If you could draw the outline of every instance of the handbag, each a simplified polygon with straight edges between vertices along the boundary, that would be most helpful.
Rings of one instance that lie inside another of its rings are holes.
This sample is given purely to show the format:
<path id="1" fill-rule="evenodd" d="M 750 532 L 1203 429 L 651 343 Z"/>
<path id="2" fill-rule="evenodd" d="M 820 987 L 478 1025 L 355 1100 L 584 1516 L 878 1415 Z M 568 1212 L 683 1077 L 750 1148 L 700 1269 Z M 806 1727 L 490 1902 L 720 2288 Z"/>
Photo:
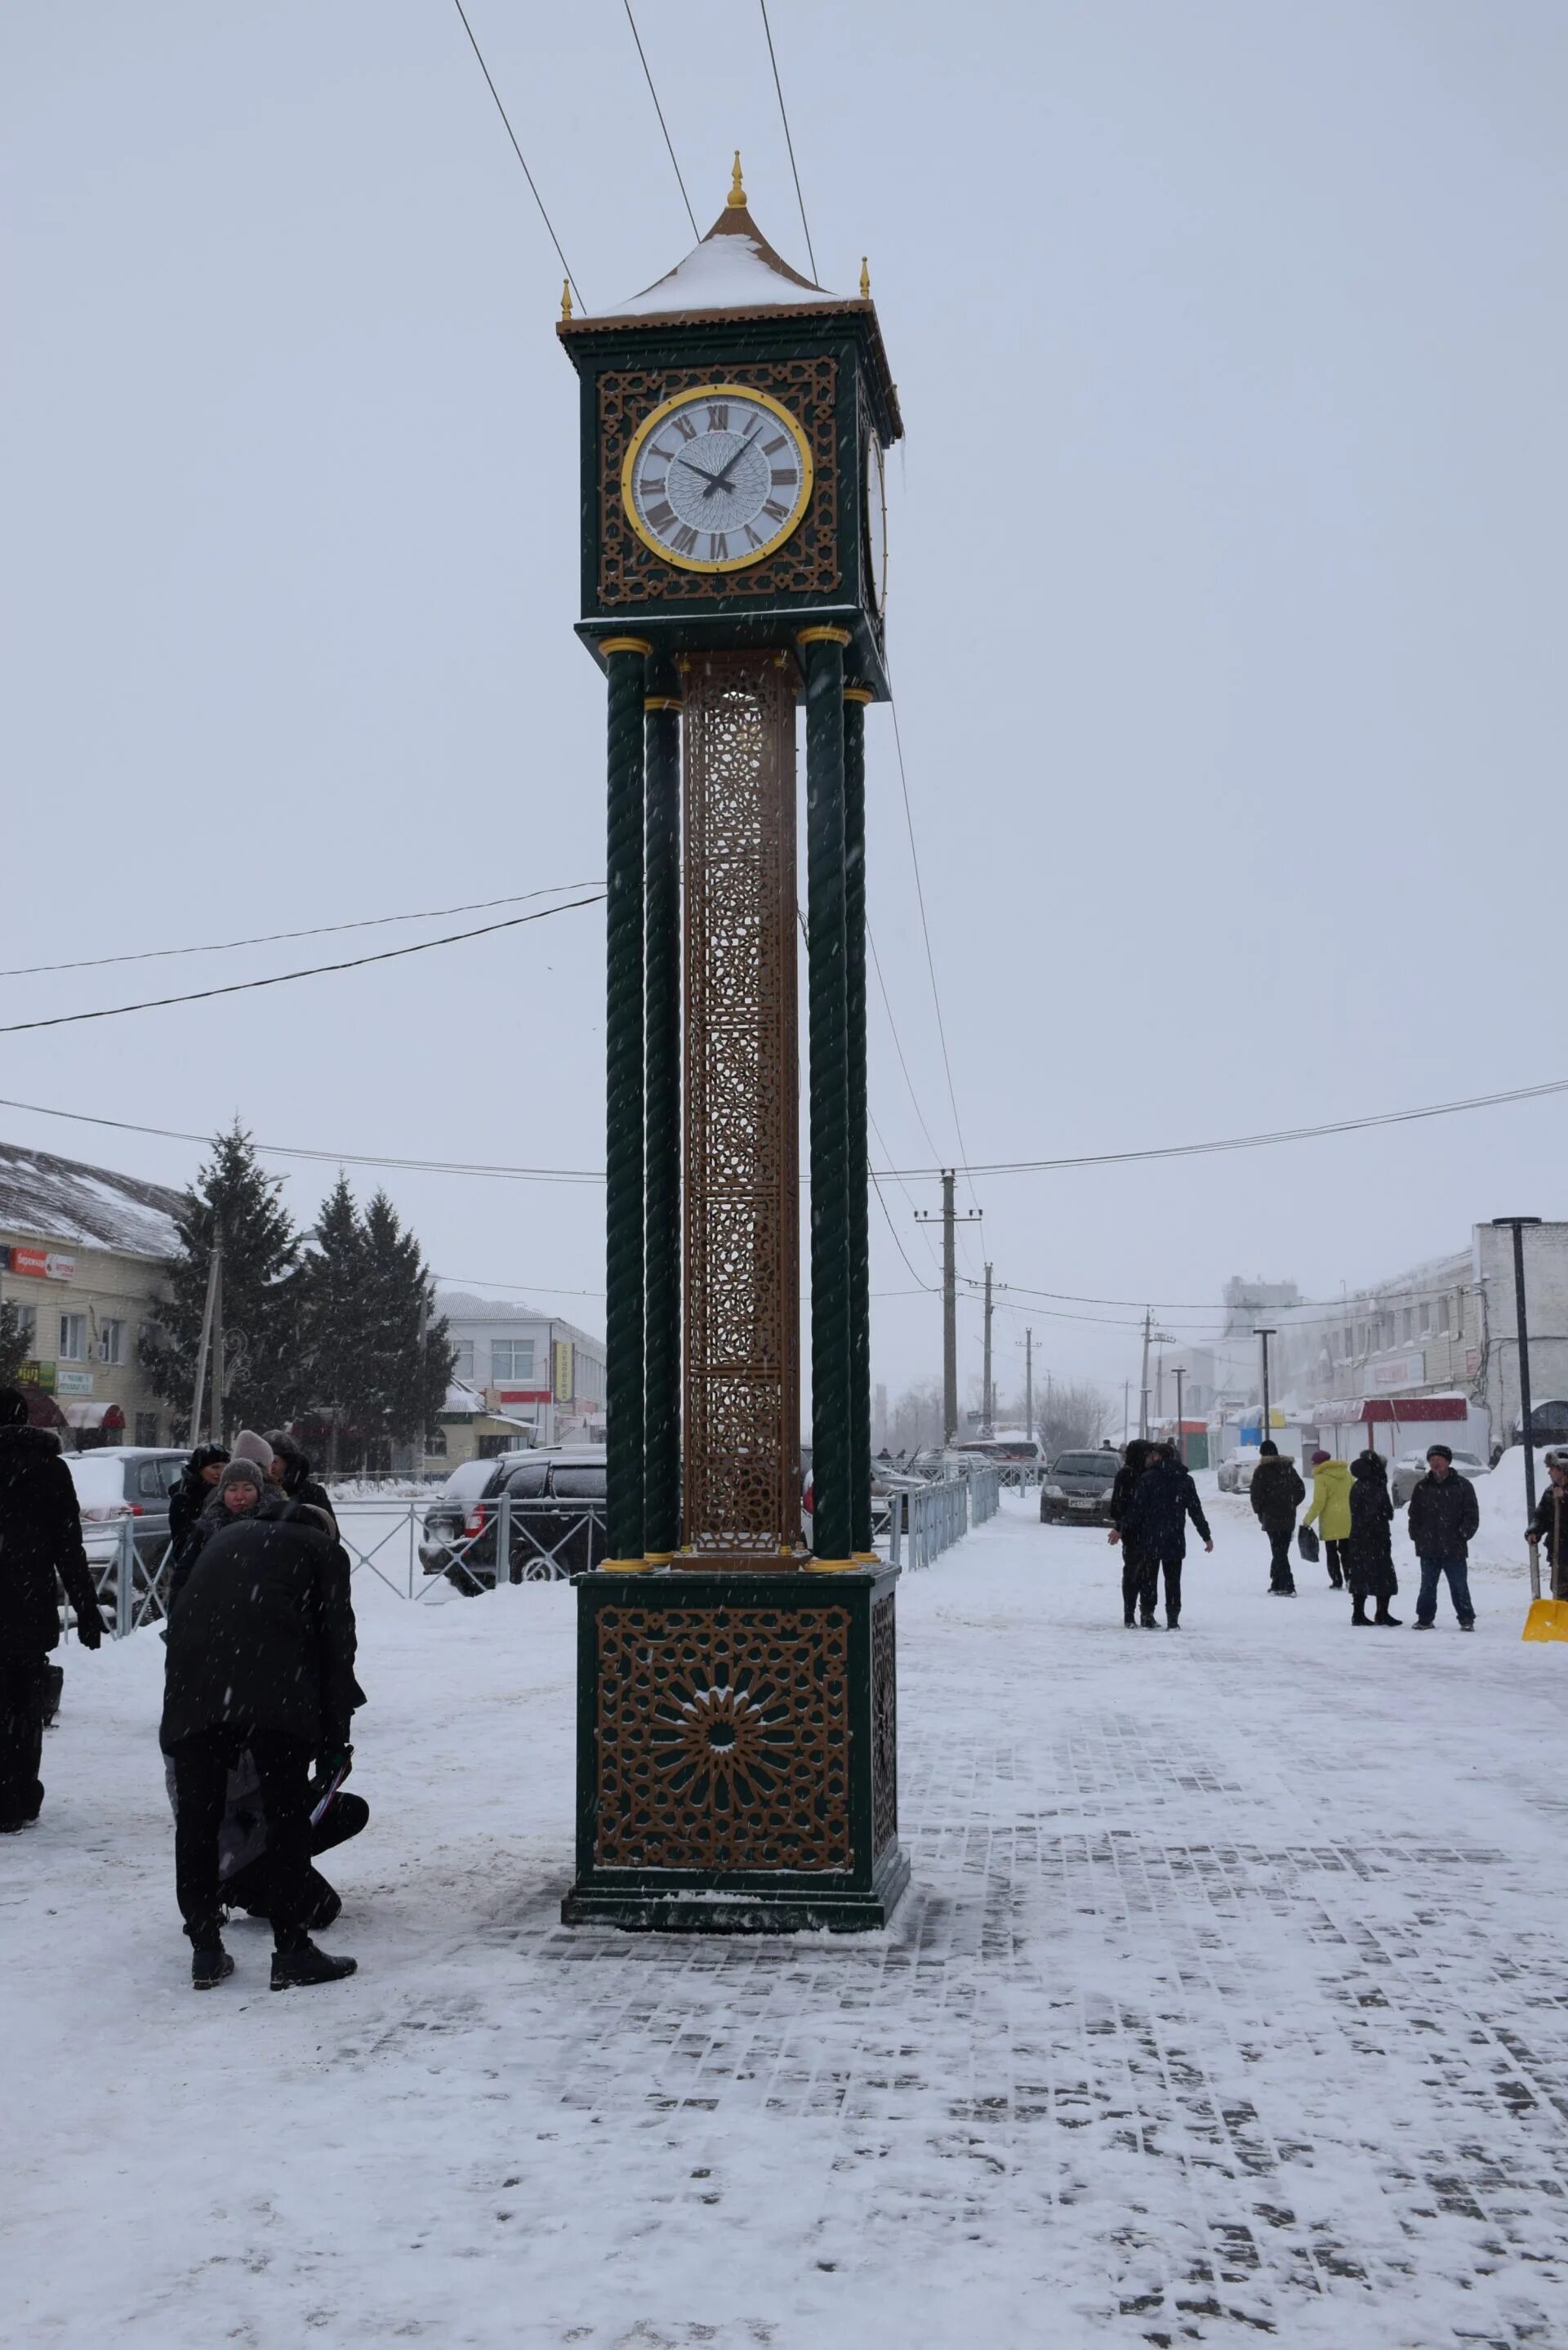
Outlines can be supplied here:
<path id="1" fill-rule="evenodd" d="M 1304 1523 L 1298 1527 L 1297 1539 L 1299 1552 L 1303 1560 L 1308 1563 L 1318 1563 L 1321 1554 L 1319 1536 L 1314 1529 Z"/>

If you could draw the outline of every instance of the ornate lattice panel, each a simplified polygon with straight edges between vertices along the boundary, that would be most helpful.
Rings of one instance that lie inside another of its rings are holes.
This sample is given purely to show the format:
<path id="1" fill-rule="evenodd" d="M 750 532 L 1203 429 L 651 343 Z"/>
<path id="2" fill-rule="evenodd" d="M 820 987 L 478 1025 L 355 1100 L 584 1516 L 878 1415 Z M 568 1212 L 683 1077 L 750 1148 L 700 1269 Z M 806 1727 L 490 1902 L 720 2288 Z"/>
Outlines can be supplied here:
<path id="1" fill-rule="evenodd" d="M 598 1795 L 595 1863 L 606 1867 L 845 1871 L 854 1865 L 849 1796 L 849 1612 L 844 1606 L 742 1610 L 700 1605 L 677 1607 L 605 1606 L 597 1614 Z"/>
<path id="2" fill-rule="evenodd" d="M 708 604 L 721 598 L 772 599 L 793 595 L 830 595 L 839 588 L 838 494 L 836 430 L 836 360 L 825 357 L 770 362 L 736 361 L 725 366 L 606 371 L 597 380 L 600 463 L 598 595 L 601 608 L 615 608 L 646 602 Z M 663 561 L 636 535 L 626 516 L 621 492 L 621 463 L 636 429 L 660 402 L 684 390 L 724 380 L 742 381 L 778 399 L 799 421 L 813 452 L 814 485 L 806 514 L 783 547 L 753 567 L 718 576 L 689 572 Z"/>
<path id="3" fill-rule="evenodd" d="M 700 1552 L 774 1556 L 799 1544 L 798 1166 L 795 910 L 794 707 L 792 675 L 773 654 L 700 657 L 687 671 L 684 710 L 685 972 L 685 1272 L 684 1380 L 685 1541 Z"/>
<path id="4" fill-rule="evenodd" d="M 898 1834 L 896 1632 L 895 1600 L 891 1594 L 873 1604 L 871 1620 L 873 1857 L 880 1855 Z"/>

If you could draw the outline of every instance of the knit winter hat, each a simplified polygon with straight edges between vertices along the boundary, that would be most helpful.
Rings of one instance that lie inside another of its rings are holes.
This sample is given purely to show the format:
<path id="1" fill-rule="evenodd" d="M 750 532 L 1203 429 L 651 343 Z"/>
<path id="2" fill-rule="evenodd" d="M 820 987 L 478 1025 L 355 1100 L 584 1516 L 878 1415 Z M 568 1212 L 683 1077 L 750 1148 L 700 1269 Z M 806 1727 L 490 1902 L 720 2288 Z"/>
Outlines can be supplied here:
<path id="1" fill-rule="evenodd" d="M 259 1498 L 265 1491 L 267 1482 L 265 1471 L 253 1460 L 235 1457 L 225 1466 L 218 1482 L 217 1491 L 220 1496 L 234 1487 L 244 1485 L 255 1491 Z"/>
<path id="2" fill-rule="evenodd" d="M 243 1430 L 236 1438 L 233 1450 L 233 1459 L 236 1463 L 245 1460 L 254 1463 L 262 1471 L 264 1482 L 274 1458 L 273 1448 L 265 1438 L 253 1430 Z"/>
<path id="3" fill-rule="evenodd" d="M 1314 1451 L 1311 1457 L 1314 1467 L 1329 1461 L 1332 1456 L 1324 1449 L 1319 1448 Z"/>

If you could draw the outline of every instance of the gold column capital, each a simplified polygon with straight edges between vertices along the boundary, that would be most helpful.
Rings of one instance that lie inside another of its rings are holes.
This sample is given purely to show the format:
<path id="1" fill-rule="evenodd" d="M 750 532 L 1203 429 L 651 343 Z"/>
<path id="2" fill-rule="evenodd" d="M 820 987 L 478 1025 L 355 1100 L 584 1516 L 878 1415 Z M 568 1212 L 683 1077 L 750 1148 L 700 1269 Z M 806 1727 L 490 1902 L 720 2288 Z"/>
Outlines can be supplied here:
<path id="1" fill-rule="evenodd" d="M 848 647 L 853 640 L 851 631 L 829 625 L 815 625 L 797 632 L 795 642 L 802 646 L 819 641 L 834 642 L 843 647 Z"/>
<path id="2" fill-rule="evenodd" d="M 683 700 L 678 696 L 647 696 L 644 702 L 645 712 L 666 711 L 680 712 L 683 707 Z"/>
<path id="3" fill-rule="evenodd" d="M 630 652 L 650 657 L 655 650 L 650 641 L 630 635 L 607 638 L 598 640 L 598 650 L 607 655 L 618 652 Z"/>
<path id="4" fill-rule="evenodd" d="M 846 701 L 851 701 L 865 704 L 874 703 L 876 697 L 871 689 L 858 685 L 849 685 L 845 688 L 844 697 Z"/>

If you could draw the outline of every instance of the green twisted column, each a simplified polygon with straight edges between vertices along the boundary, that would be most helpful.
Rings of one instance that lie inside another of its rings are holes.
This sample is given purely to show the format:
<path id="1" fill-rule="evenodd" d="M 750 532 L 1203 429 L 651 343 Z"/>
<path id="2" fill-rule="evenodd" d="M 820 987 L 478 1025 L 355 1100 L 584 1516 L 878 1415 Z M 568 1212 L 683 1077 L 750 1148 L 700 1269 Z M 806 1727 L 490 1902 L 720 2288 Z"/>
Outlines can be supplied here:
<path id="1" fill-rule="evenodd" d="M 848 633 L 824 626 L 799 633 L 806 680 L 806 831 L 808 969 L 811 1352 L 815 1556 L 821 1566 L 847 1566 L 852 1547 L 851 1326 L 849 1220 L 850 1145 L 846 902 L 844 650 Z"/>
<path id="2" fill-rule="evenodd" d="M 645 1444 L 645 1544 L 650 1566 L 666 1564 L 681 1544 L 680 1428 L 681 1281 L 680 889 L 680 702 L 675 670 L 662 661 L 649 669 L 646 712 L 646 887 Z"/>
<path id="3" fill-rule="evenodd" d="M 845 822 L 848 1147 L 846 1154 L 850 1322 L 850 1510 L 852 1554 L 866 1559 L 872 1555 L 871 1369 L 869 1298 L 868 1138 L 867 1032 L 865 708 L 873 697 L 868 688 L 852 685 L 846 689 L 844 716 Z"/>
<path id="4" fill-rule="evenodd" d="M 625 1570 L 644 1565 L 644 709 L 646 660 L 652 648 L 639 638 L 619 637 L 603 640 L 607 679 L 607 1566 Z"/>

